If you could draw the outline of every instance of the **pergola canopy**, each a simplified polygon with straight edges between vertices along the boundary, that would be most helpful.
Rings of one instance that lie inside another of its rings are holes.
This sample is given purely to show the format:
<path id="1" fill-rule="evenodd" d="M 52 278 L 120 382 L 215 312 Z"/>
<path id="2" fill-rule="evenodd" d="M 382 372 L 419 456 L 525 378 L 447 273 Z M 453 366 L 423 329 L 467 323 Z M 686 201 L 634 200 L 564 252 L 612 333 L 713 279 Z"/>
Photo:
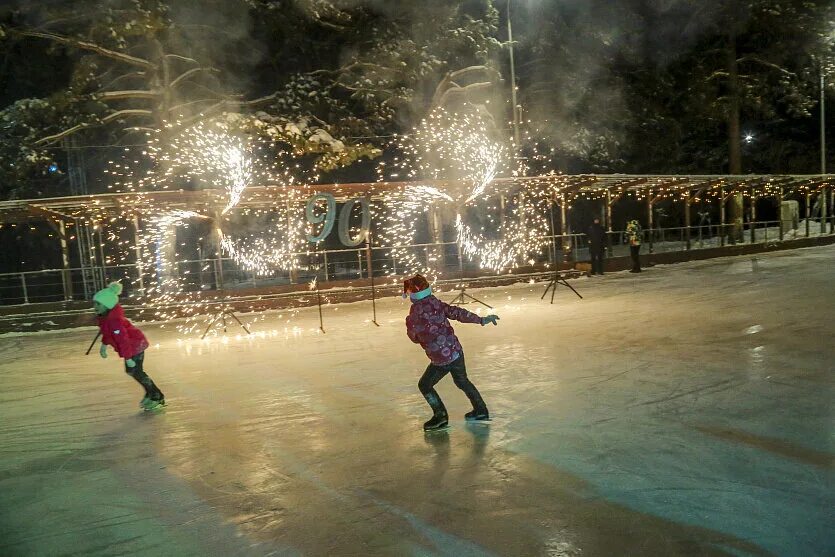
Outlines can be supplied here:
<path id="1" fill-rule="evenodd" d="M 558 202 L 569 203 L 578 198 L 608 198 L 612 201 L 625 194 L 649 196 L 651 201 L 667 198 L 683 198 L 697 196 L 726 196 L 736 193 L 787 197 L 798 192 L 810 193 L 834 185 L 835 174 L 815 175 L 664 175 L 586 174 L 580 175 L 549 174 L 535 177 L 500 178 L 492 182 L 498 191 L 522 187 L 545 191 Z M 66 219 L 98 220 L 120 214 L 148 215 L 159 211 L 182 209 L 210 214 L 222 210 L 226 203 L 225 191 L 217 189 L 177 190 L 94 194 L 90 195 L 6 201 L 0 202 L 0 223 L 17 222 L 45 216 Z M 422 181 L 418 182 L 383 182 L 284 186 L 280 185 L 251 186 L 245 189 L 238 207 L 266 209 L 286 201 L 288 191 L 296 192 L 301 196 L 326 191 L 341 200 L 364 195 L 380 199 L 386 192 L 405 188 L 420 183 L 443 187 L 444 183 Z"/>

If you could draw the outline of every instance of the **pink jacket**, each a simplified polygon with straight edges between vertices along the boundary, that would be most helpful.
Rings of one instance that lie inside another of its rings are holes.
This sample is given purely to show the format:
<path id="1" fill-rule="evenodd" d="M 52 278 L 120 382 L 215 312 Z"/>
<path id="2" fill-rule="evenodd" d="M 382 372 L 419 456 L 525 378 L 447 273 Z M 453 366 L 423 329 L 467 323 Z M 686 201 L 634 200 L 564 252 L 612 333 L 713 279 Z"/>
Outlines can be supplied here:
<path id="1" fill-rule="evenodd" d="M 143 333 L 128 321 L 121 306 L 117 304 L 114 308 L 109 311 L 106 315 L 97 317 L 102 336 L 102 344 L 113 346 L 121 358 L 129 359 L 148 348 L 149 344 Z"/>
<path id="2" fill-rule="evenodd" d="M 465 323 L 482 323 L 481 318 L 477 315 L 462 308 L 448 305 L 432 295 L 423 299 L 413 302 L 410 312 L 406 319 L 407 333 L 412 342 L 420 344 L 433 364 L 438 365 L 446 365 L 457 359 L 461 354 L 463 349 L 448 319 L 456 320 Z"/>

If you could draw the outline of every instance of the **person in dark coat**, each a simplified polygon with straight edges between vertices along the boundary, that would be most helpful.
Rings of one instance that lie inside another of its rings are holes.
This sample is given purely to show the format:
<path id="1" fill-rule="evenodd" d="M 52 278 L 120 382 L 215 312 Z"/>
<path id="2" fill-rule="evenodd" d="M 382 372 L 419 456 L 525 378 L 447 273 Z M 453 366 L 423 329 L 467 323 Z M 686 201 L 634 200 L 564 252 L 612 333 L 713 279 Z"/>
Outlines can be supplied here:
<path id="1" fill-rule="evenodd" d="M 595 218 L 587 233 L 591 263 L 591 274 L 594 275 L 596 274 L 603 275 L 603 263 L 606 246 L 606 234 L 605 230 L 601 224 L 599 218 Z"/>

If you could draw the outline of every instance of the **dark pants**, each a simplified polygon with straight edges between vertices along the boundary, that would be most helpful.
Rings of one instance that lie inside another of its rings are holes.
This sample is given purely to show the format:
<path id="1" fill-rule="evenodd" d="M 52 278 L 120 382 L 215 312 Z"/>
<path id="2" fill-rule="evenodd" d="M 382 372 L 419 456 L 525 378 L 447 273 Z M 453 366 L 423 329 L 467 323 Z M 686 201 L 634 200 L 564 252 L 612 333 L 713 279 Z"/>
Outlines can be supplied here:
<path id="1" fill-rule="evenodd" d="M 486 405 L 477 389 L 467 377 L 464 357 L 462 353 L 457 360 L 442 366 L 430 364 L 418 382 L 418 388 L 432 408 L 435 415 L 447 415 L 446 409 L 434 387 L 443 377 L 450 373 L 456 386 L 464 392 L 470 401 L 475 411 L 486 411 Z"/>
<path id="2" fill-rule="evenodd" d="M 605 251 L 605 247 L 601 246 L 590 246 L 591 268 L 591 274 L 603 274 L 603 260 Z"/>
<path id="3" fill-rule="evenodd" d="M 143 370 L 144 355 L 144 351 L 130 358 L 137 364 L 132 368 L 125 366 L 125 372 L 142 385 L 147 396 L 153 400 L 164 400 L 164 395 L 158 388 L 153 381 Z"/>
<path id="4" fill-rule="evenodd" d="M 640 257 L 639 259 L 640 249 L 640 245 L 634 246 L 636 245 L 630 245 L 630 251 L 633 267 L 631 272 L 641 272 Z"/>

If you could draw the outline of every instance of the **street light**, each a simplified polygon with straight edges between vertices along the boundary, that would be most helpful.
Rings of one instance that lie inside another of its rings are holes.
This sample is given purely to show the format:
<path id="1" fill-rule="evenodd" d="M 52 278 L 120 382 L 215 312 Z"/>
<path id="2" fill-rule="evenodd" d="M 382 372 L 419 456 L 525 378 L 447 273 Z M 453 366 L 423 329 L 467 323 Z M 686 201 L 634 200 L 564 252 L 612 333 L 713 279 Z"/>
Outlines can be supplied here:
<path id="1" fill-rule="evenodd" d="M 821 175 L 826 174 L 826 148 L 825 125 L 825 76 L 823 64 L 821 64 L 820 69 L 820 157 Z"/>
<path id="2" fill-rule="evenodd" d="M 826 70 L 824 58 L 819 62 L 820 80 L 820 169 L 821 175 L 826 175 L 826 144 L 825 121 L 825 72 Z M 832 187 L 823 186 L 821 198 L 821 233 L 825 233 L 828 214 L 827 207 L 827 201 L 829 201 L 830 208 L 835 214 L 835 194 Z M 831 44 L 835 43 L 835 29 L 830 30 L 827 43 Z M 832 224 L 830 227 L 830 234 L 832 231 Z"/>
<path id="3" fill-rule="evenodd" d="M 514 142 L 517 150 L 520 142 L 519 125 L 519 120 L 517 106 L 517 100 L 515 70 L 514 55 L 511 16 L 511 6 L 512 0 L 507 0 L 507 20 L 508 40 L 510 63 L 511 85 L 511 96 L 513 119 L 513 124 Z"/>
<path id="4" fill-rule="evenodd" d="M 822 60 L 819 67 L 820 71 L 820 163 L 820 172 L 822 176 L 826 174 L 826 144 L 825 121 L 825 67 Z M 820 196 L 821 202 L 821 233 L 826 233 L 826 223 L 828 215 L 828 210 L 827 205 L 835 205 L 835 198 L 832 197 L 832 188 L 828 188 L 824 185 Z M 835 212 L 835 207 L 830 208 Z"/>

